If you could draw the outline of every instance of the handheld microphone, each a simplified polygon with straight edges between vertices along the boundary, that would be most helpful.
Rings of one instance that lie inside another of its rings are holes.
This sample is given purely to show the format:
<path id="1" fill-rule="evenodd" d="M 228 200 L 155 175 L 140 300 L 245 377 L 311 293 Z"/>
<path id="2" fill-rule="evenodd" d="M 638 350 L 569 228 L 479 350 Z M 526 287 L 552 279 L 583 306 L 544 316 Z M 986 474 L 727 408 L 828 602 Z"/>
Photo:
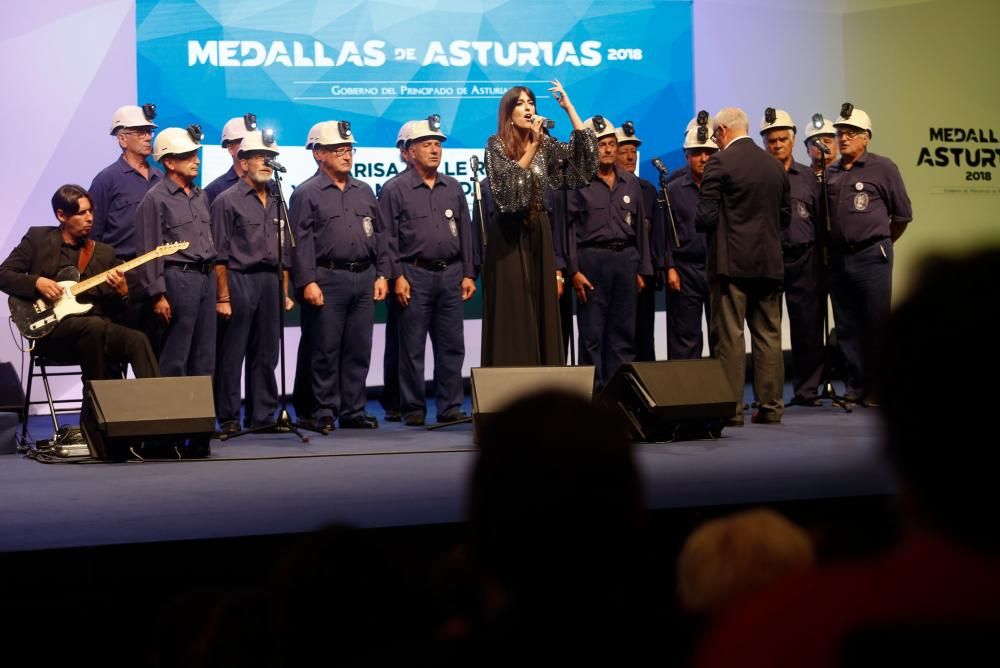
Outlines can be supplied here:
<path id="1" fill-rule="evenodd" d="M 540 118 L 542 121 L 542 127 L 550 130 L 554 128 L 556 124 L 554 120 L 546 117 L 540 116 L 536 116 L 533 118 Z"/>
<path id="2" fill-rule="evenodd" d="M 651 162 L 655 168 L 659 171 L 661 175 L 666 176 L 669 172 L 669 171 L 659 158 L 654 158 Z"/>
<path id="3" fill-rule="evenodd" d="M 830 150 L 817 136 L 811 139 L 812 145 L 819 149 L 823 153 L 827 155 L 831 154 Z"/>
<path id="4" fill-rule="evenodd" d="M 273 170 L 273 171 L 283 173 L 287 172 L 286 168 L 272 158 L 267 158 L 264 162 L 265 165 Z"/>
<path id="5" fill-rule="evenodd" d="M 477 175 L 479 170 L 479 159 L 477 155 L 474 155 L 469 158 L 469 166 L 472 172 L 473 178 L 478 179 Z"/>

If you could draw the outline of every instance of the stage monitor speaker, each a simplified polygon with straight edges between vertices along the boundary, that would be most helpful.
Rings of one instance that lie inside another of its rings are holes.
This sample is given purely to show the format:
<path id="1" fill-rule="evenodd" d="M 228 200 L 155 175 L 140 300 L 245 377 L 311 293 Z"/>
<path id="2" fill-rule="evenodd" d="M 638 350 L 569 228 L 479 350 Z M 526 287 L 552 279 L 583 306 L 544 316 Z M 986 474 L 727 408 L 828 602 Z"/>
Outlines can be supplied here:
<path id="1" fill-rule="evenodd" d="M 23 411 L 25 399 L 21 381 L 12 363 L 3 361 L 0 365 L 0 412 L 6 412 L 17 413 L 19 417 Z"/>
<path id="2" fill-rule="evenodd" d="M 630 423 L 633 439 L 648 442 L 666 442 L 690 438 L 715 438 L 721 435 L 723 422 L 735 414 L 737 403 L 719 361 L 714 359 L 657 361 L 622 364 L 600 395 L 600 400 L 614 408 L 621 410 Z"/>
<path id="3" fill-rule="evenodd" d="M 472 402 L 474 442 L 478 444 L 480 433 L 489 428 L 489 422 L 495 415 L 516 400 L 527 395 L 547 390 L 560 390 L 579 395 L 588 401 L 592 400 L 595 368 L 591 366 L 536 366 L 532 367 L 483 367 L 471 369 Z"/>
<path id="4" fill-rule="evenodd" d="M 198 458 L 210 455 L 210 442 L 215 430 L 215 412 L 211 376 L 191 376 L 138 379 L 88 381 L 84 391 L 84 405 L 81 415 L 81 426 L 92 456 L 99 459 L 122 460 L 133 458 Z"/>

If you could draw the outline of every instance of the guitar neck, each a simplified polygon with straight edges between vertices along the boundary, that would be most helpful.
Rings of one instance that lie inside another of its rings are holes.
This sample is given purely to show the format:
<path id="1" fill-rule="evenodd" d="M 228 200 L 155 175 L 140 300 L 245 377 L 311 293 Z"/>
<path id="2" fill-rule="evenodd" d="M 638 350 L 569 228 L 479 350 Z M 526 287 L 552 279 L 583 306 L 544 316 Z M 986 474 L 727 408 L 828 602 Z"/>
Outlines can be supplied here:
<path id="1" fill-rule="evenodd" d="M 118 270 L 124 273 L 156 258 L 159 253 L 157 248 L 153 250 L 98 274 L 94 276 L 81 281 L 71 288 L 70 292 L 75 296 L 94 288 L 105 283 L 108 274 L 115 270 Z"/>

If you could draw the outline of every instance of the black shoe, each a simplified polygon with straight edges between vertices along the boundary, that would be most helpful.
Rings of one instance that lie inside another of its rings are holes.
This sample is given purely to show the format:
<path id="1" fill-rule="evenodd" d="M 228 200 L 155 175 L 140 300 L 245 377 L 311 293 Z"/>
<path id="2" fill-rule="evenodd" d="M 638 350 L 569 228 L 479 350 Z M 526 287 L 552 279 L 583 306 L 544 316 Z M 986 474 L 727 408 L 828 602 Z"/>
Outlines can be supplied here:
<path id="1" fill-rule="evenodd" d="M 384 420 L 394 422 L 400 422 L 402 418 L 400 411 L 391 409 L 386 409 L 384 415 Z"/>
<path id="2" fill-rule="evenodd" d="M 221 424 L 219 434 L 225 436 L 230 436 L 240 431 L 239 423 L 235 420 L 227 420 Z"/>
<path id="3" fill-rule="evenodd" d="M 822 406 L 821 400 L 817 397 L 813 397 L 809 398 L 796 395 L 788 402 L 788 406 L 818 407 Z"/>
<path id="4" fill-rule="evenodd" d="M 412 413 L 408 414 L 404 417 L 404 424 L 407 426 L 425 426 L 425 415 L 422 413 Z"/>
<path id="5" fill-rule="evenodd" d="M 759 411 L 755 411 L 751 417 L 751 422 L 755 424 L 780 424 L 781 420 L 780 417 L 774 417 L 763 414 Z"/>
<path id="6" fill-rule="evenodd" d="M 873 397 L 865 397 L 860 401 L 861 405 L 867 408 L 877 408 L 881 406 L 879 401 Z"/>
<path id="7" fill-rule="evenodd" d="M 331 416 L 322 416 L 313 420 L 315 428 L 319 429 L 324 433 L 329 433 L 335 430 L 334 418 Z"/>
<path id="8" fill-rule="evenodd" d="M 463 420 L 468 419 L 468 414 L 463 411 L 459 410 L 457 411 L 438 416 L 436 421 L 439 423 L 451 423 Z"/>
<path id="9" fill-rule="evenodd" d="M 340 429 L 375 429 L 379 426 L 376 418 L 370 415 L 364 413 L 349 417 L 340 417 L 339 422 Z"/>

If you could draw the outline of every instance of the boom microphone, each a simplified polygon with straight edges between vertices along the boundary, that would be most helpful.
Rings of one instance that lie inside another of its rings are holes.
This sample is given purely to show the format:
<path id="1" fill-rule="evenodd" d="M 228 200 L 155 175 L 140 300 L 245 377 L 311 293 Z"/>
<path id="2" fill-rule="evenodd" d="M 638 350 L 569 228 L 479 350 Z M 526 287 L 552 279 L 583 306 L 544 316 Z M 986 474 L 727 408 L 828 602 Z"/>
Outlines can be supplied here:
<path id="1" fill-rule="evenodd" d="M 476 176 L 479 170 L 479 159 L 477 155 L 474 155 L 469 158 L 469 165 L 473 175 Z"/>
<path id="2" fill-rule="evenodd" d="M 662 162 L 662 160 L 658 158 L 654 158 L 651 162 L 655 168 L 659 171 L 661 175 L 666 176 L 669 172 L 669 171 Z"/>
<path id="3" fill-rule="evenodd" d="M 819 149 L 823 153 L 830 156 L 831 152 L 830 149 L 817 137 L 813 137 L 811 140 L 812 145 Z"/>
<path id="4" fill-rule="evenodd" d="M 288 172 L 286 168 L 272 158 L 267 158 L 264 162 L 265 166 L 266 166 L 277 172 L 283 173 Z"/>

